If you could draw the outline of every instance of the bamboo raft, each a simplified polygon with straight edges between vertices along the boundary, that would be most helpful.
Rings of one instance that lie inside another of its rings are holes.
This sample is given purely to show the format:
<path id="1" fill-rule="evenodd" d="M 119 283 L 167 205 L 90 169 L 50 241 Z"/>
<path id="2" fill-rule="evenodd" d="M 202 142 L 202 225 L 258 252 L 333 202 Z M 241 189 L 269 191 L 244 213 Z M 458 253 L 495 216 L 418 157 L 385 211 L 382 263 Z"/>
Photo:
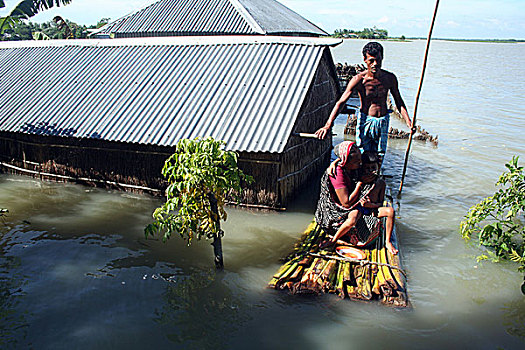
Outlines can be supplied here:
<path id="1" fill-rule="evenodd" d="M 366 259 L 360 260 L 341 257 L 335 253 L 335 246 L 326 250 L 319 249 L 319 243 L 325 239 L 326 234 L 314 220 L 308 227 L 302 236 L 301 240 L 296 244 L 292 253 L 286 258 L 285 262 L 273 277 L 269 284 L 269 288 L 280 290 L 287 290 L 293 294 L 309 294 L 334 293 L 343 299 L 371 301 L 378 300 L 384 304 L 396 307 L 409 307 L 406 285 L 406 275 L 402 268 L 399 254 L 395 255 L 390 254 L 384 245 L 384 234 L 380 235 L 376 241 L 366 248 L 360 248 L 366 255 Z M 396 233 L 394 228 L 391 241 L 394 246 L 399 249 Z"/>

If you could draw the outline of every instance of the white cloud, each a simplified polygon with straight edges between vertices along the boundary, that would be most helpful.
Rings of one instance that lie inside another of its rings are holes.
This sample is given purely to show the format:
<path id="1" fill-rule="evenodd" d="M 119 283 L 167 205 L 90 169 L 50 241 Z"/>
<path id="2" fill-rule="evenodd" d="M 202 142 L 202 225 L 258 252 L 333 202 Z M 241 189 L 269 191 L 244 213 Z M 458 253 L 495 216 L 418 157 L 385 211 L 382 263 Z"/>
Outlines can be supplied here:
<path id="1" fill-rule="evenodd" d="M 501 21 L 497 19 L 491 18 L 492 19 L 487 19 L 487 23 L 488 22 L 494 25 L 500 25 L 501 23 Z"/>
<path id="2" fill-rule="evenodd" d="M 385 23 L 389 22 L 389 18 L 386 16 L 384 16 L 377 20 L 378 23 Z"/>
<path id="3" fill-rule="evenodd" d="M 321 15 L 346 15 L 355 16 L 359 15 L 359 12 L 353 10 L 347 9 L 326 8 L 325 8 L 321 9 L 317 12 L 317 13 Z"/>

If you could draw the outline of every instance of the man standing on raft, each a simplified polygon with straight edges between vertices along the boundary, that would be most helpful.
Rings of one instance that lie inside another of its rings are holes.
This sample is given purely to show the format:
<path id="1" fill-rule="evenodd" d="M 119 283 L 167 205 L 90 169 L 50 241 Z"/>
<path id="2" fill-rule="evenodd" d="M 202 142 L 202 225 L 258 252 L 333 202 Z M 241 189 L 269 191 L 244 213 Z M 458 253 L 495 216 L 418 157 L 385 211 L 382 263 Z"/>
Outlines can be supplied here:
<path id="1" fill-rule="evenodd" d="M 350 81 L 345 91 L 334 107 L 325 125 L 314 133 L 320 139 L 324 139 L 332 127 L 341 107 L 345 105 L 354 90 L 358 92 L 361 104 L 360 112 L 357 117 L 356 140 L 357 146 L 363 151 L 377 152 L 382 161 L 386 151 L 389 126 L 389 117 L 387 105 L 387 96 L 390 91 L 397 107 L 411 132 L 415 132 L 404 102 L 400 94 L 396 76 L 392 73 L 382 69 L 383 51 L 382 45 L 376 42 L 369 42 L 364 46 L 362 51 L 367 70 L 354 76 Z"/>

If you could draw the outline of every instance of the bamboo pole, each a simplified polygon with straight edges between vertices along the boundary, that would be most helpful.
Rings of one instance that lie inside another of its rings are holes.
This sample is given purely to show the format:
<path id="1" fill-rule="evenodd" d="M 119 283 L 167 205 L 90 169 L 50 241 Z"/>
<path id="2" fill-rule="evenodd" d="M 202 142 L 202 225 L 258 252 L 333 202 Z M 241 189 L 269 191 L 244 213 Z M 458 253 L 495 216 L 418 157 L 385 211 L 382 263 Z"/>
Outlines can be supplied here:
<path id="1" fill-rule="evenodd" d="M 406 278 L 406 273 L 400 267 L 385 263 L 381 262 L 376 262 L 369 259 L 363 259 L 365 260 L 344 257 L 340 257 L 333 255 L 324 255 L 313 253 L 308 253 L 308 255 L 318 258 L 326 259 L 331 260 L 336 260 L 344 262 L 348 262 L 355 263 L 362 266 L 368 265 L 385 266 L 400 271 Z"/>
<path id="2" fill-rule="evenodd" d="M 439 0 L 436 0 L 436 3 L 432 21 L 428 35 L 426 48 L 422 70 L 421 76 L 415 103 L 413 119 L 412 124 L 413 129 L 416 124 L 416 120 L 418 104 L 419 99 L 422 87 L 427 61 L 431 38 L 434 25 L 438 10 Z M 413 133 L 411 132 L 408 143 L 405 158 L 404 164 L 398 195 L 400 197 L 402 190 L 408 162 L 409 154 L 413 137 Z"/>

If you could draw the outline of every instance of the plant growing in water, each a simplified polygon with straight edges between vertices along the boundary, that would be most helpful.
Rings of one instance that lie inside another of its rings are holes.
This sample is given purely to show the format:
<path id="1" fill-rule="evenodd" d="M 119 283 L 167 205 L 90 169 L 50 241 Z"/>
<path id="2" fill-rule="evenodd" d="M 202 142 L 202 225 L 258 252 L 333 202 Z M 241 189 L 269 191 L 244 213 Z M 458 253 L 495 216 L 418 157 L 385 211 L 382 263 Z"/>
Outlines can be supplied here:
<path id="1" fill-rule="evenodd" d="M 194 140 L 183 139 L 178 142 L 175 148 L 175 153 L 166 160 L 162 173 L 169 183 L 166 193 L 167 200 L 163 205 L 155 210 L 153 214 L 154 221 L 145 228 L 145 237 L 162 232 L 164 241 L 170 238 L 173 233 L 177 233 L 190 244 L 194 238 L 200 239 L 203 237 L 214 240 L 215 263 L 218 268 L 222 268 L 223 263 L 220 238 L 224 234 L 220 227 L 220 220 L 227 220 L 227 215 L 224 209 L 225 197 L 229 193 L 241 194 L 241 185 L 242 181 L 253 182 L 253 177 L 244 174 L 237 166 L 237 154 L 232 151 L 225 151 L 223 147 L 225 143 L 209 137 L 204 139 L 198 138 Z"/>
<path id="2" fill-rule="evenodd" d="M 471 207 L 461 224 L 461 233 L 464 239 L 469 240 L 473 234 L 478 236 L 479 244 L 490 248 L 486 253 L 477 257 L 478 261 L 489 259 L 497 263 L 500 259 L 509 259 L 518 263 L 520 272 L 525 272 L 525 228 L 524 224 L 525 202 L 525 174 L 523 168 L 518 166 L 519 157 L 515 156 L 510 162 L 505 165 L 508 170 L 501 175 L 495 186 L 501 187 L 494 195 L 486 198 L 479 203 Z M 525 281 L 521 288 L 525 295 Z"/>

